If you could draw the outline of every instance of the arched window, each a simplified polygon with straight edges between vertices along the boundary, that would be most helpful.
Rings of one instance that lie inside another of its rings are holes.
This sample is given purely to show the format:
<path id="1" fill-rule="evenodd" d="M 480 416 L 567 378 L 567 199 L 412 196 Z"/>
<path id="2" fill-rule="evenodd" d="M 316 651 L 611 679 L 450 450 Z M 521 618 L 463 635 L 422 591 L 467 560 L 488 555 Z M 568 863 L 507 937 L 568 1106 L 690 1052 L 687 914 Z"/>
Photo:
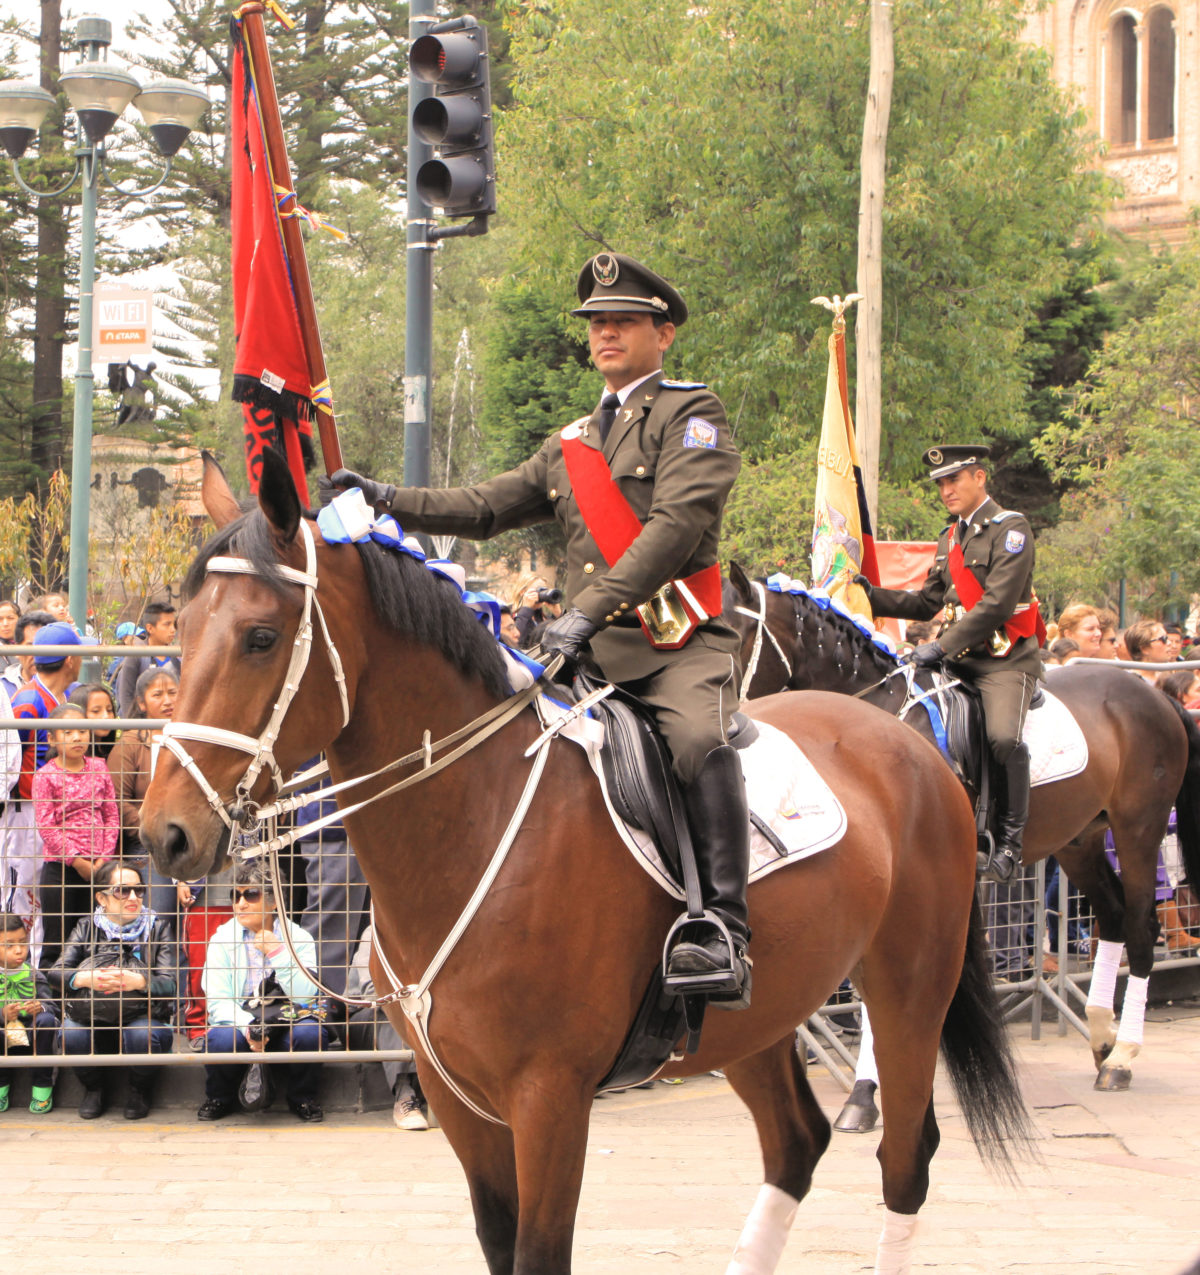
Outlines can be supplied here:
<path id="1" fill-rule="evenodd" d="M 1167 5 L 1157 5 L 1140 18 L 1125 9 L 1117 13 L 1108 28 L 1104 54 L 1104 133 L 1110 142 L 1119 146 L 1140 146 L 1147 142 L 1171 141 L 1175 135 L 1176 59 L 1175 15 Z"/>
<path id="2" fill-rule="evenodd" d="M 1175 94 L 1176 47 L 1173 12 L 1164 7 L 1152 9 L 1146 21 L 1146 82 L 1146 139 L 1150 141 L 1174 138 L 1175 132 L 1174 110 Z"/>

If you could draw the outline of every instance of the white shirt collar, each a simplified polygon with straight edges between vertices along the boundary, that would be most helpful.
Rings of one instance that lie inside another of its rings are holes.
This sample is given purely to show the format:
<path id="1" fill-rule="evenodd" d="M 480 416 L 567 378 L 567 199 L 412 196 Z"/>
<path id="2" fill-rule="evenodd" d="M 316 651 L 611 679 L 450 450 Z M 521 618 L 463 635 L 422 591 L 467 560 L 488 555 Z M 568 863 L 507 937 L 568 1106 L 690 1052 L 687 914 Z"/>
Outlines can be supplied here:
<path id="1" fill-rule="evenodd" d="M 618 397 L 620 405 L 623 407 L 629 397 L 635 389 L 646 381 L 661 374 L 662 369 L 658 368 L 645 376 L 629 383 L 615 391 Z"/>

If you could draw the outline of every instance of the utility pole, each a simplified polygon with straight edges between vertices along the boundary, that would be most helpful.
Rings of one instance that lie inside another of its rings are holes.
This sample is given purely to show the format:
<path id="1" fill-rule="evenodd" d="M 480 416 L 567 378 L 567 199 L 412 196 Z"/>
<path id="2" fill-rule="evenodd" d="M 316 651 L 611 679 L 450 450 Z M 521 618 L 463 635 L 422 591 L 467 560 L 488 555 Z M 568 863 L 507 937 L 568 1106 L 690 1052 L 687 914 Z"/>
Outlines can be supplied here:
<path id="1" fill-rule="evenodd" d="M 894 70 L 891 0 L 871 0 L 870 57 L 869 83 L 861 155 L 860 216 L 856 289 L 863 297 L 856 316 L 857 367 L 856 390 L 856 432 L 868 507 L 873 523 L 877 525 L 879 471 L 881 444 L 882 247 L 886 146 Z"/>

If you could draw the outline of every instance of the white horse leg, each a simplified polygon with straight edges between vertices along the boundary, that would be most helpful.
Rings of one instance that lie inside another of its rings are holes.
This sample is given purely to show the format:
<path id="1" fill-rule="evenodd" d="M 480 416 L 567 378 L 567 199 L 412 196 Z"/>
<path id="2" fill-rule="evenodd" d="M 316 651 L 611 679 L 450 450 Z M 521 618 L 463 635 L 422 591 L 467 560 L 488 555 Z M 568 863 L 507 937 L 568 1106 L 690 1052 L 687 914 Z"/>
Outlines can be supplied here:
<path id="1" fill-rule="evenodd" d="M 918 1230 L 919 1220 L 917 1215 L 900 1214 L 888 1209 L 885 1213 L 885 1219 L 878 1245 L 874 1275 L 910 1275 L 912 1267 L 912 1257 Z"/>
<path id="2" fill-rule="evenodd" d="M 1085 1010 L 1090 1032 L 1090 1041 L 1096 1067 L 1100 1067 L 1113 1048 L 1117 1037 L 1114 1029 L 1115 1013 L 1114 1008 L 1116 980 L 1124 948 L 1123 942 L 1100 939 L 1097 945 L 1097 952 Z"/>
<path id="3" fill-rule="evenodd" d="M 844 1132 L 865 1133 L 874 1129 L 878 1121 L 879 1112 L 875 1097 L 879 1082 L 878 1071 L 874 1051 L 874 1037 L 866 1006 L 862 1004 L 860 1011 L 862 1028 L 855 1074 L 855 1083 L 833 1126 L 836 1130 Z"/>
<path id="4" fill-rule="evenodd" d="M 725 1275 L 774 1275 L 797 1211 L 799 1201 L 773 1185 L 763 1183 L 745 1223 Z"/>

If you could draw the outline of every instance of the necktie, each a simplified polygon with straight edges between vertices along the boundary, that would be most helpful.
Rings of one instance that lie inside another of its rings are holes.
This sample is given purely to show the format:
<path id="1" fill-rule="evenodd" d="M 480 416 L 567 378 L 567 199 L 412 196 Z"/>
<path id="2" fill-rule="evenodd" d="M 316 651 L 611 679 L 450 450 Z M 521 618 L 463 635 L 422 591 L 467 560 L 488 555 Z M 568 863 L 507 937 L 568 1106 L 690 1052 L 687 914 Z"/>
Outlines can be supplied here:
<path id="1" fill-rule="evenodd" d="M 960 519 L 957 524 L 956 533 L 957 544 L 961 545 L 965 543 L 968 526 L 965 520 Z"/>
<path id="2" fill-rule="evenodd" d="M 619 396 L 615 393 L 608 393 L 602 400 L 598 423 L 601 445 L 605 443 L 610 429 L 614 421 L 620 405 Z"/>

